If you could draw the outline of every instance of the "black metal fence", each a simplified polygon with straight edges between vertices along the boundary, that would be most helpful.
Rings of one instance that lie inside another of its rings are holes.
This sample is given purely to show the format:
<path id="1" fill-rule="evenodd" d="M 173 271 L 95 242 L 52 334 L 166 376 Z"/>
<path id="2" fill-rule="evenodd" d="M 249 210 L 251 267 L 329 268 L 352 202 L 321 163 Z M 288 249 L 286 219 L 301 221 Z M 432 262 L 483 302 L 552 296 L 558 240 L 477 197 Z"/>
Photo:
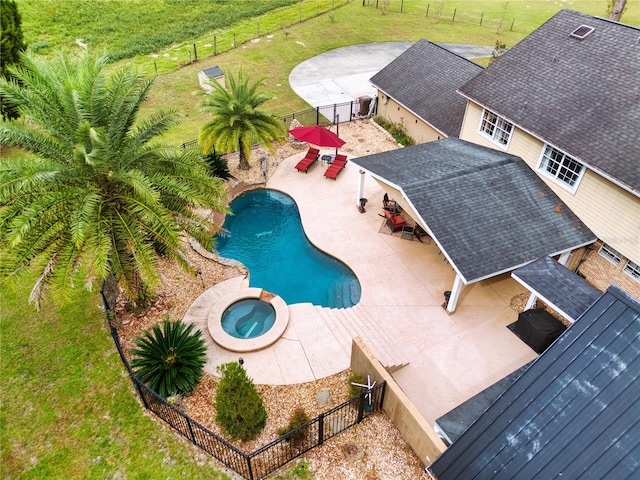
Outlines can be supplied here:
<path id="1" fill-rule="evenodd" d="M 301 124 L 306 126 L 313 125 L 323 125 L 325 126 L 349 122 L 356 120 L 373 116 L 377 108 L 377 97 L 373 97 L 365 96 L 353 101 L 316 107 L 279 117 L 288 127 L 294 119 L 298 120 Z M 180 144 L 182 148 L 199 148 L 197 138 Z"/>
<path id="2" fill-rule="evenodd" d="M 356 100 L 347 102 L 316 107 L 305 110 L 280 117 L 281 120 L 287 124 L 296 118 L 302 125 L 328 125 L 349 122 L 359 119 L 372 116 L 375 112 L 377 101 L 377 97 L 364 96 Z"/>
<path id="3" fill-rule="evenodd" d="M 386 383 L 383 382 L 320 415 L 294 430 L 249 454 L 243 452 L 221 437 L 196 421 L 158 395 L 137 378 L 122 350 L 117 329 L 111 325 L 115 303 L 115 291 L 113 281 L 104 283 L 101 292 L 113 339 L 121 359 L 145 407 L 194 444 L 248 480 L 260 480 L 292 460 L 321 444 L 325 441 L 359 423 L 368 416 L 382 409 Z"/>

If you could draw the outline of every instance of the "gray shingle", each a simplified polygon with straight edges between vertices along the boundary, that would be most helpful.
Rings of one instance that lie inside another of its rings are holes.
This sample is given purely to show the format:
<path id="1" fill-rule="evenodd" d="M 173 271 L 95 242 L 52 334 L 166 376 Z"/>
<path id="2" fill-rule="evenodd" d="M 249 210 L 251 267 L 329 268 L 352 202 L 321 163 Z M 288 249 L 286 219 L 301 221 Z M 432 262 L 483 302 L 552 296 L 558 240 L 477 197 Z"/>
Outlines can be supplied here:
<path id="1" fill-rule="evenodd" d="M 543 256 L 553 254 L 593 242 L 597 238 L 535 173 L 519 157 L 454 138 L 438 141 L 353 159 L 352 162 L 401 189 L 420 215 L 465 281 L 469 283 L 512 270 Z"/>
<path id="2" fill-rule="evenodd" d="M 380 90 L 410 110 L 424 120 L 448 136 L 458 137 L 459 135 L 467 101 L 456 91 L 469 80 L 482 71 L 483 67 L 422 38 L 370 79 L 371 82 Z"/>
<path id="3" fill-rule="evenodd" d="M 614 179 L 640 195 L 640 42 L 640 29 L 569 10 L 562 10 L 463 86 L 460 91 L 476 102 L 494 111 L 586 164 L 593 169 Z M 571 33 L 582 24 L 594 27 L 594 31 L 582 40 L 571 37 Z"/>
<path id="4" fill-rule="evenodd" d="M 599 290 L 550 257 L 544 257 L 514 271 L 511 275 L 529 288 L 534 290 L 554 307 L 567 315 L 569 320 L 573 321 L 583 314 L 601 294 Z"/>

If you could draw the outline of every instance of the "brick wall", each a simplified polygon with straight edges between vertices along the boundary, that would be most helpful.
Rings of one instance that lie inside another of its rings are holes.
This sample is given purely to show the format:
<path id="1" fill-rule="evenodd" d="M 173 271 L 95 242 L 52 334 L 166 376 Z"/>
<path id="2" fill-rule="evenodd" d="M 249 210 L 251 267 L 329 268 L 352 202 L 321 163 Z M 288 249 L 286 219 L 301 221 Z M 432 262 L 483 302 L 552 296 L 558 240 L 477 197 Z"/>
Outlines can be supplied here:
<path id="1" fill-rule="evenodd" d="M 611 285 L 615 285 L 634 298 L 640 301 L 640 283 L 630 276 L 622 271 L 626 261 L 624 258 L 617 266 L 598 253 L 602 243 L 600 240 L 593 245 L 593 249 L 586 252 L 586 258 L 578 268 L 578 273 L 582 275 L 587 281 L 603 292 Z"/>

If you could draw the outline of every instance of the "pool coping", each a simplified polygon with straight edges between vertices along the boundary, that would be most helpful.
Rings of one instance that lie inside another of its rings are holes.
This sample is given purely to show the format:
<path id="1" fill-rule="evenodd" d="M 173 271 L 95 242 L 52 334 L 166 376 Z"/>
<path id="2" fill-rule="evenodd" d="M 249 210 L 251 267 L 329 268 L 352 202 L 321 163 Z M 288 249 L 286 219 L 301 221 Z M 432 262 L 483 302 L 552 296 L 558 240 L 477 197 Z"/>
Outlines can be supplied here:
<path id="1" fill-rule="evenodd" d="M 214 341 L 221 347 L 230 351 L 244 353 L 263 349 L 275 343 L 284 333 L 289 323 L 289 310 L 287 305 L 281 297 L 267 292 L 260 288 L 248 287 L 229 293 L 218 300 L 209 312 L 207 322 L 209 332 Z M 221 322 L 224 311 L 232 304 L 239 300 L 257 298 L 269 303 L 275 311 L 275 319 L 273 327 L 258 337 L 247 339 L 236 338 L 224 331 Z"/>

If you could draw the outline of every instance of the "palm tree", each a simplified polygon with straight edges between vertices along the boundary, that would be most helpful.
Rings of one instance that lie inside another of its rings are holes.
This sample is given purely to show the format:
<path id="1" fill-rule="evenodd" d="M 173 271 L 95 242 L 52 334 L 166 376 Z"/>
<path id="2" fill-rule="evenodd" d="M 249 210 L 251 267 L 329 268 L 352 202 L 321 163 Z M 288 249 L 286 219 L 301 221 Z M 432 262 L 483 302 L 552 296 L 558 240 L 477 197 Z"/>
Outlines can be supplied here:
<path id="1" fill-rule="evenodd" d="M 181 235 L 185 232 L 210 249 L 213 241 L 212 224 L 195 211 L 200 208 L 226 212 L 223 183 L 208 174 L 208 165 L 196 151 L 177 148 L 153 140 L 178 122 L 177 112 L 160 111 L 136 123 L 136 117 L 153 83 L 136 70 L 128 67 L 106 73 L 107 57 L 84 53 L 75 58 L 59 54 L 50 61 L 23 54 L 21 66 L 12 71 L 17 83 L 0 79 L 0 92 L 20 107 L 24 121 L 0 121 L 0 144 L 21 148 L 34 155 L 27 159 L 4 159 L 0 164 L 0 272 L 5 277 L 36 269 L 38 276 L 29 300 L 37 306 L 49 287 L 56 289 L 56 300 L 64 303 L 75 283 L 82 277 L 87 288 L 113 274 L 130 299 L 136 300 L 140 291 L 147 292 L 158 282 L 157 252 L 176 259 L 186 268 L 190 268 L 184 256 Z"/>
<path id="2" fill-rule="evenodd" d="M 273 141 L 283 142 L 285 137 L 284 126 L 276 117 L 269 113 L 257 109 L 271 97 L 257 91 L 265 80 L 261 80 L 251 85 L 240 69 L 236 78 L 228 71 L 225 79 L 228 89 L 216 82 L 212 82 L 212 92 L 208 95 L 203 103 L 204 108 L 212 114 L 213 118 L 200 129 L 199 141 L 205 155 L 214 150 L 230 153 L 234 151 L 239 151 L 239 169 L 246 170 L 250 168 L 249 161 L 251 154 L 251 145 L 256 144 L 264 145 L 272 154 L 274 150 Z"/>
<path id="3" fill-rule="evenodd" d="M 201 331 L 196 329 L 194 324 L 187 324 L 180 320 L 172 322 L 165 317 L 162 328 L 157 324 L 135 339 L 136 348 L 131 348 L 132 358 L 131 365 L 138 377 L 154 391 L 164 398 L 168 398 L 171 394 L 182 394 L 189 395 L 197 385 L 202 377 L 205 363 L 207 348 Z"/>

